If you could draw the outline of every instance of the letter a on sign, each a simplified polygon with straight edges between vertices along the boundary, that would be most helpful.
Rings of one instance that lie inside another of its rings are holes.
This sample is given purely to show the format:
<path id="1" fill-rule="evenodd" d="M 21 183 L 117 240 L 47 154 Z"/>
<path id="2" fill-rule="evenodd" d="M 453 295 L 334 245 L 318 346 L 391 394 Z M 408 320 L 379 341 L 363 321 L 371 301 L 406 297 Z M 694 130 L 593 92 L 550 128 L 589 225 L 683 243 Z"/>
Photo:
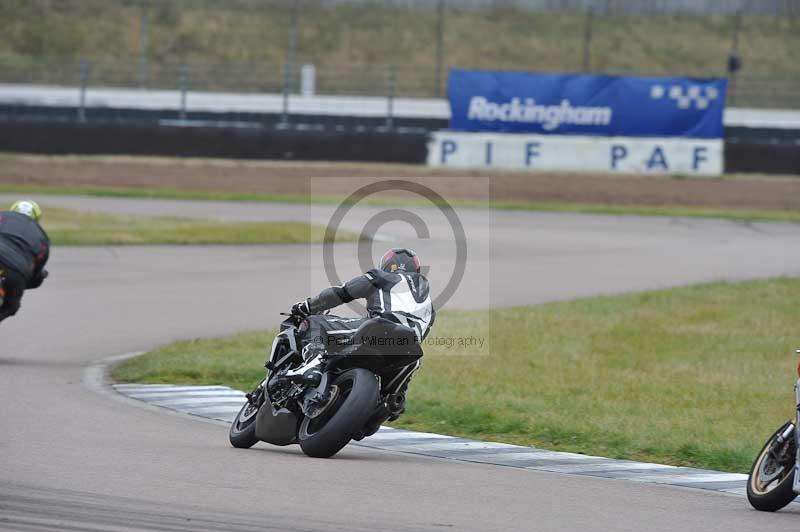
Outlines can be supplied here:
<path id="1" fill-rule="evenodd" d="M 665 156 L 661 147 L 656 146 L 650 158 L 647 162 L 647 166 L 649 170 L 653 170 L 655 168 L 660 168 L 664 170 L 668 170 L 669 169 L 667 161 Z"/>

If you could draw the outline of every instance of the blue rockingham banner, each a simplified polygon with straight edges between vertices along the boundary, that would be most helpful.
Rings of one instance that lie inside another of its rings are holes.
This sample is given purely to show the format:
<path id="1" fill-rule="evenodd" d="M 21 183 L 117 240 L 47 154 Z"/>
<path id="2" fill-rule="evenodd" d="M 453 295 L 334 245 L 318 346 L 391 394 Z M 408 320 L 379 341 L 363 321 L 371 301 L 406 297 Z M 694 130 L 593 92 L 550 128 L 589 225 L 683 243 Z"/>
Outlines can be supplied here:
<path id="1" fill-rule="evenodd" d="M 459 131 L 509 132 L 570 135 L 586 135 L 628 137 L 680 137 L 714 139 L 723 137 L 723 112 L 727 86 L 726 79 L 708 79 L 554 74 L 550 73 L 493 72 L 454 69 L 450 71 L 448 92 L 452 115 L 450 128 Z"/>

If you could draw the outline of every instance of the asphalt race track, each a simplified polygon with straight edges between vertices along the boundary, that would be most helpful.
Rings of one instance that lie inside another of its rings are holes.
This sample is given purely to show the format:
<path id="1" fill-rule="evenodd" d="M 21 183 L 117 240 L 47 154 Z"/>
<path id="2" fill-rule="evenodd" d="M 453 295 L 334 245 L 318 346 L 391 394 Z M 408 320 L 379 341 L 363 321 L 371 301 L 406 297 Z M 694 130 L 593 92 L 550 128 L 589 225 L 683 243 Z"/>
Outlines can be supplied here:
<path id="1" fill-rule="evenodd" d="M 81 382 L 85 367 L 107 356 L 148 349 L 174 339 L 216 335 L 276 325 L 277 313 L 325 282 L 318 260 L 320 246 L 278 246 L 55 248 L 45 288 L 27 294 L 20 315 L 0 325 L 0 528 L 18 530 L 254 530 L 354 531 L 365 530 L 531 530 L 632 531 L 796 529 L 800 516 L 794 509 L 771 515 L 754 512 L 741 497 L 639 483 L 563 475 L 351 447 L 330 461 L 306 458 L 297 448 L 272 448 L 262 444 L 245 451 L 230 448 L 225 428 L 139 407 L 88 388 Z M 484 308 L 669 286 L 712 280 L 800 275 L 800 225 L 748 224 L 725 221 L 475 211 L 461 213 L 470 246 L 470 263 L 462 283 L 448 305 L 452 308 Z M 101 210 L 241 219 L 308 220 L 324 224 L 334 207 L 308 209 L 300 206 L 63 198 L 45 202 Z M 434 286 L 439 271 L 449 271 L 453 250 L 434 212 L 415 209 L 431 226 L 431 239 L 414 241 L 409 227 L 395 222 L 381 229 L 379 239 L 413 244 L 430 266 Z M 337 245 L 338 272 L 356 274 L 355 244 Z M 357 231 L 377 210 L 358 208 L 342 227 Z M 391 244 L 379 241 L 374 250 Z"/>

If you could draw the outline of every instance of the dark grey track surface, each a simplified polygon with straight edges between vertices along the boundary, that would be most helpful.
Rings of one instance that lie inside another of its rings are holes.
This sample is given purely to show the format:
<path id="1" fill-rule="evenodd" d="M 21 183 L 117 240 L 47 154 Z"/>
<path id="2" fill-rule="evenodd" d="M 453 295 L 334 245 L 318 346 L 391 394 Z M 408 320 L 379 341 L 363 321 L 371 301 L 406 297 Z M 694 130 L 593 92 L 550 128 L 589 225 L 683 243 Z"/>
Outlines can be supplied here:
<path id="1" fill-rule="evenodd" d="M 514 469 L 351 447 L 332 460 L 309 460 L 295 448 L 258 447 L 244 452 L 230 448 L 225 428 L 134 407 L 81 386 L 82 367 L 108 355 L 146 349 L 173 339 L 215 335 L 275 325 L 277 312 L 322 282 L 317 267 L 310 273 L 307 261 L 317 246 L 233 247 L 55 249 L 52 260 L 52 277 L 43 289 L 27 294 L 21 315 L 0 325 L 0 528 L 17 530 L 92 529 L 232 530 L 260 528 L 271 530 L 721 530 L 795 529 L 800 517 L 794 510 L 770 516 L 749 510 L 742 498 L 675 488 Z M 453 308 L 500 306 L 690 283 L 720 278 L 737 279 L 800 274 L 800 226 L 703 221 L 498 212 L 492 219 L 490 244 L 485 213 L 475 212 L 471 229 L 475 284 L 491 269 L 491 287 L 473 298 L 462 288 L 451 301 Z M 198 214 L 243 219 L 301 217 L 303 207 L 209 204 Z M 434 268 L 445 268 L 452 251 L 435 239 L 414 244 Z M 166 203 L 129 201 L 114 203 L 114 209 L 163 213 Z M 196 214 L 197 205 L 171 202 L 170 214 Z M 104 200 L 69 200 L 101 210 L 111 208 Z M 342 260 L 339 272 L 356 270 L 355 260 Z M 353 253 L 354 244 L 339 246 L 342 257 Z M 403 235 L 407 228 L 386 229 L 387 234 Z M 525 282 L 511 282 L 522 273 Z"/>

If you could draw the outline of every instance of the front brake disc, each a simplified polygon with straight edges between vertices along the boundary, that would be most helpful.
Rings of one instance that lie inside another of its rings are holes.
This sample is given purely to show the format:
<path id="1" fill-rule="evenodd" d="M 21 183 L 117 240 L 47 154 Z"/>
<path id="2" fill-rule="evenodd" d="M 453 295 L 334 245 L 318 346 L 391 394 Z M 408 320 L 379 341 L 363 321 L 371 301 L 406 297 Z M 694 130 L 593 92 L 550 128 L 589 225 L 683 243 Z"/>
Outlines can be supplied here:
<path id="1" fill-rule="evenodd" d="M 310 399 L 306 402 L 306 406 L 304 409 L 304 414 L 309 418 L 313 419 L 325 412 L 330 405 L 334 403 L 338 395 L 338 386 L 332 385 L 328 393 L 328 397 L 319 403 L 316 400 Z"/>

